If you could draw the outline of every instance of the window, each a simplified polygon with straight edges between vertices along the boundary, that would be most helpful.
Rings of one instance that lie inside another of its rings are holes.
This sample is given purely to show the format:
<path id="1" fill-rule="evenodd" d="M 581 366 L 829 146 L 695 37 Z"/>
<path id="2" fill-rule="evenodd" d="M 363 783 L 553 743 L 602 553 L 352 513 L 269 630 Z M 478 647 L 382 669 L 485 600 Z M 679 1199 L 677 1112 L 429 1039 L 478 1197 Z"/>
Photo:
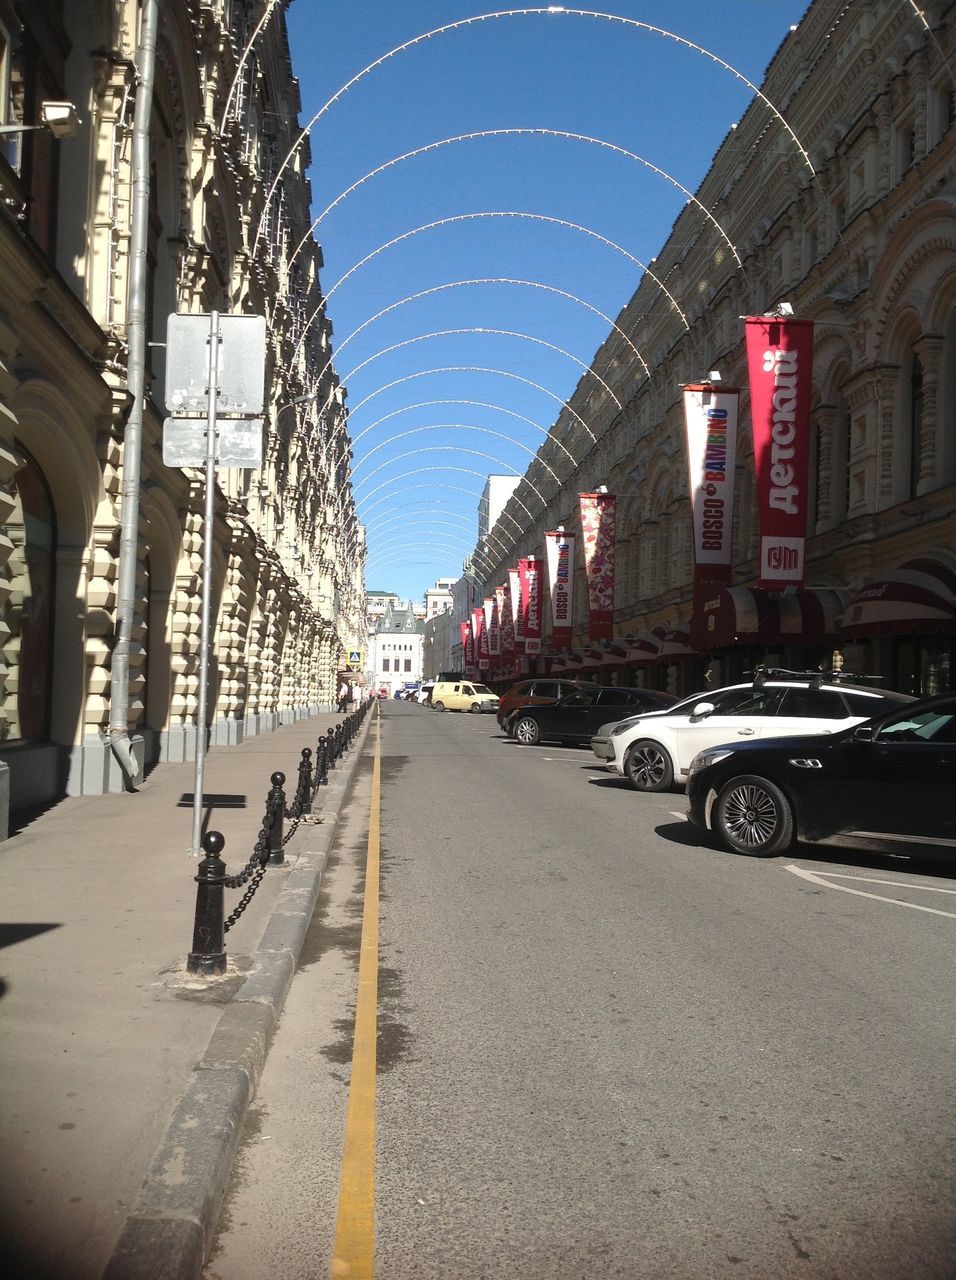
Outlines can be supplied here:
<path id="1" fill-rule="evenodd" d="M 773 708 L 779 697 L 779 691 L 773 690 L 746 688 L 731 691 L 717 702 L 715 714 L 726 715 L 768 715 L 773 713 Z"/>
<path id="2" fill-rule="evenodd" d="M 388 673 L 390 670 L 390 658 L 383 658 L 382 663 L 382 669 L 383 673 Z"/>
<path id="3" fill-rule="evenodd" d="M 632 705 L 638 701 L 636 695 L 628 689 L 622 688 L 615 688 L 602 690 L 597 700 L 601 705 L 616 706 Z"/>
<path id="4" fill-rule="evenodd" d="M 919 357 L 914 354 L 911 367 L 909 383 L 909 459 L 910 465 L 909 498 L 917 497 L 920 475 L 920 468 L 922 449 L 922 435 L 924 400 L 924 389 L 923 368 Z"/>
<path id="5" fill-rule="evenodd" d="M 42 472 L 33 458 L 18 445 L 27 463 L 15 478 L 16 504 L 4 529 L 14 548 L 9 560 L 10 593 L 4 614 L 10 631 L 3 648 L 3 656 L 15 679 L 8 680 L 5 733 L 10 737 L 39 742 L 49 737 L 52 691 L 56 526 L 53 501 Z"/>
<path id="6" fill-rule="evenodd" d="M 5 123 L 39 124 L 43 100 L 65 100 L 63 50 L 70 45 L 61 20 L 50 6 L 20 5 L 22 28 L 18 31 L 0 29 L 0 88 L 3 94 L 0 115 Z M 19 174 L 26 198 L 24 211 L 27 230 L 45 252 L 52 254 L 55 243 L 56 201 L 59 150 L 54 138 L 46 129 L 7 136 L 4 154 L 8 164 Z"/>
<path id="7" fill-rule="evenodd" d="M 781 716 L 821 719 L 846 719 L 848 713 L 841 695 L 833 691 L 796 688 L 784 690 L 782 699 L 776 710 L 776 714 Z"/>
<path id="8" fill-rule="evenodd" d="M 411 664 L 411 659 L 404 659 L 404 672 L 409 673 L 411 670 L 412 662 Z"/>
<path id="9" fill-rule="evenodd" d="M 916 134 L 913 120 L 911 118 L 901 122 L 896 126 L 894 138 L 894 179 L 899 181 L 915 161 L 916 145 Z"/>

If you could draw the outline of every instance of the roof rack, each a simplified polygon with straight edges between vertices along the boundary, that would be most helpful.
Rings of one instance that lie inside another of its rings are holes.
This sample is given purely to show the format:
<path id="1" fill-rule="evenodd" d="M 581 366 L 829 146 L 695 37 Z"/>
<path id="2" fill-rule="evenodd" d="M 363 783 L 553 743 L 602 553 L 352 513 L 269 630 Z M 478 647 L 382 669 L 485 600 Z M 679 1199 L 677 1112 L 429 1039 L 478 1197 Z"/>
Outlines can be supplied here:
<path id="1" fill-rule="evenodd" d="M 752 673 L 754 688 L 762 687 L 768 679 L 788 678 L 808 681 L 811 688 L 818 689 L 825 683 L 839 684 L 843 682 L 881 681 L 886 677 L 861 673 L 848 672 L 842 669 L 803 671 L 797 671 L 783 668 L 766 666 L 757 666 Z"/>

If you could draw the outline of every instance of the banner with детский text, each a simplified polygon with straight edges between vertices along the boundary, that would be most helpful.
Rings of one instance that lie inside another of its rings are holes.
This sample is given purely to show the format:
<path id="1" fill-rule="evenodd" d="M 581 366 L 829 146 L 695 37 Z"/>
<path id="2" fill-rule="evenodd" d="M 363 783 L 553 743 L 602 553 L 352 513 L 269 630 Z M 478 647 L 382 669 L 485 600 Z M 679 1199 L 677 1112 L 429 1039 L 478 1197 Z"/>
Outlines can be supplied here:
<path id="1" fill-rule="evenodd" d="M 762 316 L 744 320 L 750 389 L 750 405 L 758 506 L 759 552 L 758 586 L 773 590 L 804 586 L 806 540 L 808 517 L 808 484 L 811 430 L 812 368 L 814 327 L 812 321 Z"/>

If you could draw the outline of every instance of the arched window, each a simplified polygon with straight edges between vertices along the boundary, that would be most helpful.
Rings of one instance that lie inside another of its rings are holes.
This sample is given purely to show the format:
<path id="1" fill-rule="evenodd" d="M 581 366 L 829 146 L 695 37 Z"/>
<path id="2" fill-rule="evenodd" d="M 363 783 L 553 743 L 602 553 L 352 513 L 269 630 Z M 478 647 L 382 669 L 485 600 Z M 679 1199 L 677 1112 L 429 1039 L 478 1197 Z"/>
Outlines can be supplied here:
<path id="1" fill-rule="evenodd" d="M 10 593 L 5 612 L 9 634 L 4 645 L 4 657 L 8 670 L 4 707 L 6 722 L 2 729 L 7 738 L 41 742 L 49 738 L 52 694 L 56 529 L 54 507 L 48 485 L 36 460 L 18 443 L 17 447 L 26 464 L 15 476 L 16 505 L 7 522 L 6 533 L 14 547 L 8 563 Z"/>
<path id="2" fill-rule="evenodd" d="M 917 497 L 921 466 L 924 395 L 923 382 L 923 366 L 918 356 L 914 353 L 910 370 L 908 390 L 909 462 L 909 498 Z"/>

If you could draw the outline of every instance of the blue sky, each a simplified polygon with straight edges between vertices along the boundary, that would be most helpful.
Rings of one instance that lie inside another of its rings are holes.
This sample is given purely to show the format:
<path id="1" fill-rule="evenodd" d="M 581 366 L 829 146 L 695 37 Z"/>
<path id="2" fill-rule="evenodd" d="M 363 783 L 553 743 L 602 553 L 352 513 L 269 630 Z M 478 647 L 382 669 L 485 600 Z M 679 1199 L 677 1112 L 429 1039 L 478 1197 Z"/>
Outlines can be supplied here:
<path id="1" fill-rule="evenodd" d="M 469 24 L 434 36 L 383 61 L 334 102 L 311 129 L 313 217 L 369 172 L 409 152 L 431 147 L 369 179 L 324 216 L 318 226 L 337 371 L 348 386 L 355 498 L 369 535 L 367 586 L 419 599 L 437 577 L 456 576 L 476 539 L 478 500 L 488 473 L 522 473 L 559 412 L 610 328 L 590 307 L 613 319 L 637 287 L 642 270 L 665 241 L 686 197 L 674 186 L 620 151 L 632 152 L 694 191 L 729 127 L 741 117 L 753 96 L 747 86 L 708 58 L 666 37 L 604 18 L 569 13 L 526 12 Z M 293 67 L 301 83 L 303 125 L 352 78 L 393 49 L 436 28 L 518 6 L 482 4 L 480 0 L 295 0 L 287 14 Z M 566 6 L 655 25 L 711 51 L 758 85 L 777 48 L 806 10 L 806 0 L 619 0 Z M 496 277 L 548 285 L 458 284 Z M 545 129 L 598 140 L 611 146 L 537 133 Z M 434 146 L 457 135 L 494 131 L 499 134 Z M 534 214 L 534 218 L 471 216 L 491 213 Z"/>

